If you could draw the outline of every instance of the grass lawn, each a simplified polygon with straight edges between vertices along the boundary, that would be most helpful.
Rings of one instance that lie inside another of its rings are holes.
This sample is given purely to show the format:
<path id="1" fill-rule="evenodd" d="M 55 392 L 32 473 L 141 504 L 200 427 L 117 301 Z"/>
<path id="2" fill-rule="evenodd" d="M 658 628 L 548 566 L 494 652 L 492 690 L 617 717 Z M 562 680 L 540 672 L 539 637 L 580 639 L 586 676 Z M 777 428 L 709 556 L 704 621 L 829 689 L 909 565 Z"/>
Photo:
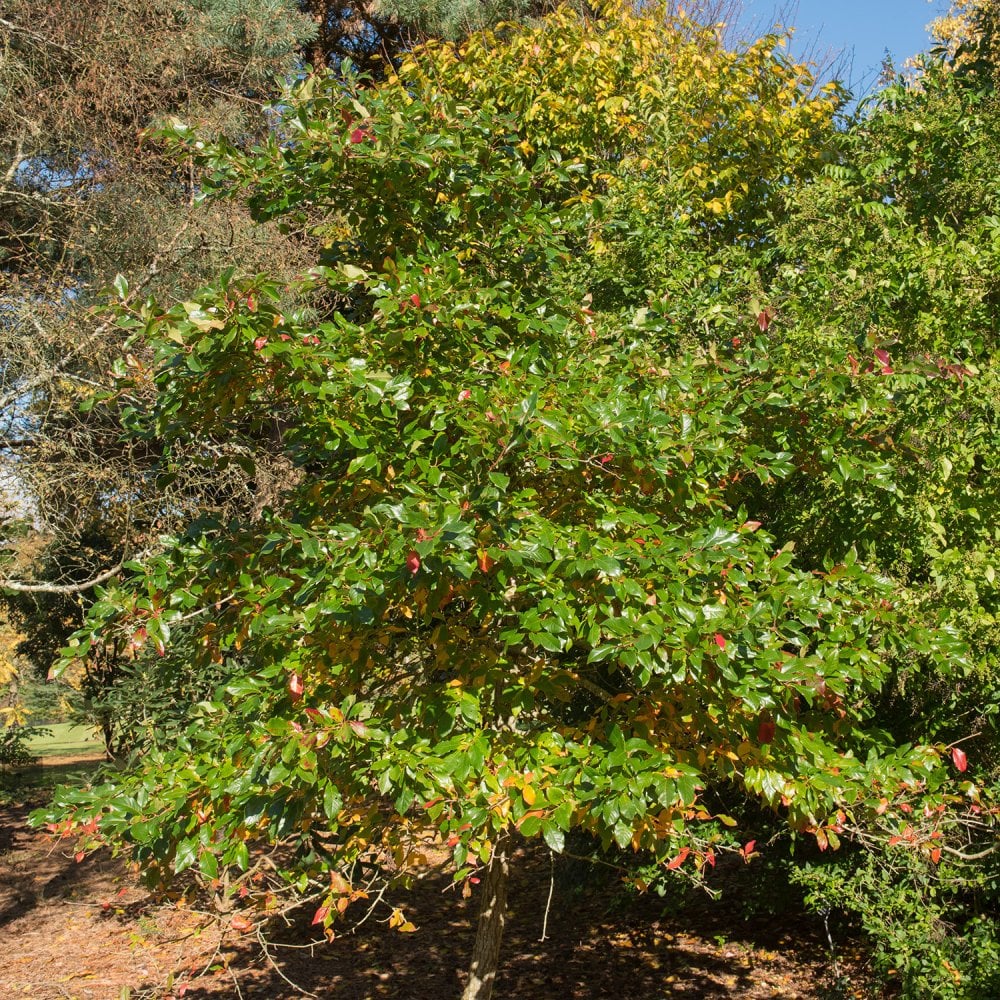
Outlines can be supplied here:
<path id="1" fill-rule="evenodd" d="M 60 723 L 45 727 L 52 734 L 32 739 L 28 744 L 31 752 L 42 758 L 59 756 L 90 755 L 101 756 L 104 751 L 103 743 L 98 737 L 95 730 L 89 727 Z"/>
<path id="2" fill-rule="evenodd" d="M 28 741 L 28 749 L 37 757 L 34 762 L 24 765 L 0 767 L 0 805 L 38 800 L 40 795 L 48 796 L 57 785 L 78 784 L 87 780 L 104 761 L 104 745 L 92 728 L 63 723 L 46 726 L 51 733 Z"/>

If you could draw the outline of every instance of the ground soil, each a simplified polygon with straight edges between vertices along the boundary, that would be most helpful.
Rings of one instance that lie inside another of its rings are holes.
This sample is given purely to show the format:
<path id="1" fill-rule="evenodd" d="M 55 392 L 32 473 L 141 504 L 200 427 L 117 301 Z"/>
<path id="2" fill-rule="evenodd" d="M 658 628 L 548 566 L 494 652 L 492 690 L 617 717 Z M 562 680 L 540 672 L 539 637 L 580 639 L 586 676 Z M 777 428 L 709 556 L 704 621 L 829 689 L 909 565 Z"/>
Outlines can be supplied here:
<path id="1" fill-rule="evenodd" d="M 289 926 L 270 930 L 270 958 L 254 934 L 240 934 L 198 912 L 159 902 L 138 885 L 134 873 L 102 851 L 77 861 L 71 849 L 26 825 L 27 814 L 36 802 L 0 808 L 0 997 L 39 1000 L 223 1000 L 293 1000 L 305 994 L 334 1000 L 449 1000 L 459 995 L 474 931 L 476 898 L 463 899 L 446 876 L 429 877 L 398 898 L 417 931 L 403 934 L 375 921 L 313 947 L 309 911 Z M 773 917 L 742 918 L 746 893 L 761 890 L 738 869 L 720 874 L 732 888 L 718 904 L 700 894 L 683 902 L 624 891 L 616 877 L 576 861 L 557 861 L 545 941 L 540 940 L 550 887 L 549 853 L 539 850 L 516 858 L 510 896 L 511 917 L 503 943 L 503 963 L 494 994 L 497 1000 L 653 1000 L 660 998 L 766 1000 L 842 1000 L 878 996 L 866 989 L 865 948 L 834 928 L 839 950 L 833 962 L 824 924 L 794 909 Z"/>

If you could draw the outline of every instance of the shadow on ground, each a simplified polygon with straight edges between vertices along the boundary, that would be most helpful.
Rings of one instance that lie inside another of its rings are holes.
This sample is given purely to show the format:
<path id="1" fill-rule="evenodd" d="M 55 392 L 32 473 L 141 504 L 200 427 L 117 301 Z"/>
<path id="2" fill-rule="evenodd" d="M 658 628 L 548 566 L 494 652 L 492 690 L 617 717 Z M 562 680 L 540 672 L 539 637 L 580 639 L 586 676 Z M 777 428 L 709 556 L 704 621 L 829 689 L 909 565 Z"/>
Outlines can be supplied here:
<path id="1" fill-rule="evenodd" d="M 267 955 L 255 936 L 227 929 L 220 941 L 218 925 L 196 909 L 161 905 L 137 884 L 134 872 L 102 851 L 76 862 L 73 847 L 25 826 L 30 803 L 0 807 L 0 924 L 6 947 L 0 950 L 0 996 L 29 995 L 35 1000 L 118 1000 L 295 1000 L 304 995 L 345 1000 L 448 1000 L 459 997 L 472 947 L 478 899 L 464 899 L 447 874 L 429 876 L 391 900 L 418 929 L 404 934 L 373 918 L 356 930 L 313 946 L 312 906 L 289 925 L 270 929 Z M 792 907 L 766 917 L 761 895 L 783 896 L 766 869 L 721 857 L 712 878 L 727 891 L 718 903 L 701 893 L 668 899 L 627 891 L 614 872 L 560 856 L 552 861 L 544 845 L 534 841 L 518 854 L 512 872 L 509 920 L 495 992 L 496 1000 L 653 1000 L 677 996 L 689 1000 L 840 1000 L 878 995 L 862 989 L 864 956 L 857 945 L 841 937 L 840 983 L 835 985 L 822 924 Z M 742 905 L 750 902 L 758 916 L 745 920 Z"/>
<path id="2" fill-rule="evenodd" d="M 616 880 L 590 870 L 591 885 L 569 884 L 557 868 L 546 941 L 540 940 L 549 888 L 548 856 L 522 856 L 510 897 L 511 917 L 504 939 L 502 962 L 494 996 L 519 1000 L 596 1000 L 652 1000 L 659 997 L 710 998 L 819 998 L 845 995 L 834 991 L 820 926 L 798 913 L 790 920 L 753 927 L 734 918 L 733 903 L 697 902 L 680 913 L 667 912 L 659 897 L 627 894 Z M 242 996 L 246 1000 L 288 1000 L 301 995 L 291 984 L 310 994 L 346 1000 L 389 998 L 396 1000 L 447 1000 L 460 994 L 472 945 L 476 900 L 462 900 L 446 877 L 426 880 L 399 900 L 418 932 L 404 935 L 373 923 L 311 950 L 300 945 L 310 939 L 309 914 L 281 933 L 274 932 L 268 961 L 255 939 L 238 939 L 220 952 L 229 961 L 212 975 L 189 982 L 182 996 L 187 1000 Z"/>

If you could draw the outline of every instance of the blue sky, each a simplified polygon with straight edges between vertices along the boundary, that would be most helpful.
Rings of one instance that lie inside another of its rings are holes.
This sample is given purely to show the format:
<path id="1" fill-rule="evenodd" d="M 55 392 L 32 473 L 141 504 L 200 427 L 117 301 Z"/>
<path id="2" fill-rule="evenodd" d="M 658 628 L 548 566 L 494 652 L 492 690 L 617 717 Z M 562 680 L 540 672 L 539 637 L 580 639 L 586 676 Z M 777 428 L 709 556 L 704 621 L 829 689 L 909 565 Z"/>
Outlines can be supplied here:
<path id="1" fill-rule="evenodd" d="M 791 21 L 797 28 L 793 52 L 799 55 L 810 48 L 821 62 L 828 53 L 843 52 L 846 80 L 860 97 L 877 79 L 885 49 L 889 50 L 897 66 L 911 56 L 925 49 L 930 42 L 924 26 L 948 8 L 947 0 L 802 0 L 782 4 L 772 0 L 745 0 L 745 18 L 753 20 L 758 30 L 766 30 L 773 22 L 776 11 L 792 11 Z"/>

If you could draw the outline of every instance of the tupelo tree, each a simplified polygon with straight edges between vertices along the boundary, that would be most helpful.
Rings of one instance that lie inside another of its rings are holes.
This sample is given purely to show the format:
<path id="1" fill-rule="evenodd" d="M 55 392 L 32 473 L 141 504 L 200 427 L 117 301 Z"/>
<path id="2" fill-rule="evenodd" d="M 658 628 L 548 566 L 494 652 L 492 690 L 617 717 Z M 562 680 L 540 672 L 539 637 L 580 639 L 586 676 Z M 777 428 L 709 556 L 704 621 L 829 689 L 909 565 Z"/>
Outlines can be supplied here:
<path id="1" fill-rule="evenodd" d="M 325 929 L 380 878 L 403 881 L 419 863 L 419 844 L 433 836 L 452 849 L 456 881 L 481 875 L 482 910 L 466 998 L 488 998 L 496 975 L 513 844 L 538 837 L 558 853 L 573 829 L 676 870 L 707 871 L 723 851 L 754 853 L 710 793 L 734 786 L 828 848 L 846 831 L 894 823 L 918 796 L 929 809 L 949 803 L 940 747 L 897 746 L 871 723 L 871 706 L 900 652 L 944 663 L 956 651 L 948 634 L 928 628 L 852 550 L 824 564 L 799 564 L 793 537 L 777 537 L 731 501 L 801 473 L 859 476 L 891 493 L 893 476 L 872 423 L 892 417 L 895 396 L 886 366 L 855 373 L 843 352 L 805 358 L 774 333 L 771 311 L 745 308 L 740 335 L 719 344 L 663 299 L 593 298 L 590 281 L 606 281 L 608 255 L 627 268 L 639 210 L 688 235 L 678 246 L 695 255 L 728 243 L 755 250 L 781 190 L 815 171 L 838 102 L 764 40 L 735 53 L 694 24 L 611 7 L 597 23 L 563 10 L 538 26 L 476 36 L 462 49 L 428 46 L 379 87 L 315 75 L 296 84 L 274 108 L 272 137 L 250 153 L 177 127 L 182 154 L 195 158 L 209 196 L 245 199 L 257 219 L 309 231 L 322 248 L 312 268 L 291 282 L 231 273 L 176 305 L 124 302 L 121 323 L 155 351 L 155 364 L 135 375 L 156 397 L 151 414 L 134 414 L 139 438 L 211 462 L 211 442 L 271 427 L 294 468 L 280 503 L 254 519 L 196 522 L 95 603 L 65 662 L 114 637 L 136 647 L 184 642 L 194 667 L 229 664 L 228 676 L 174 745 L 152 748 L 133 770 L 56 800 L 57 830 L 128 846 L 154 883 L 189 869 L 238 911 L 232 926 L 247 929 L 281 910 L 281 887 L 317 904 L 313 923 Z M 739 144 L 741 107 L 758 123 L 758 157 Z M 413 930 L 398 910 L 390 922 Z"/>

